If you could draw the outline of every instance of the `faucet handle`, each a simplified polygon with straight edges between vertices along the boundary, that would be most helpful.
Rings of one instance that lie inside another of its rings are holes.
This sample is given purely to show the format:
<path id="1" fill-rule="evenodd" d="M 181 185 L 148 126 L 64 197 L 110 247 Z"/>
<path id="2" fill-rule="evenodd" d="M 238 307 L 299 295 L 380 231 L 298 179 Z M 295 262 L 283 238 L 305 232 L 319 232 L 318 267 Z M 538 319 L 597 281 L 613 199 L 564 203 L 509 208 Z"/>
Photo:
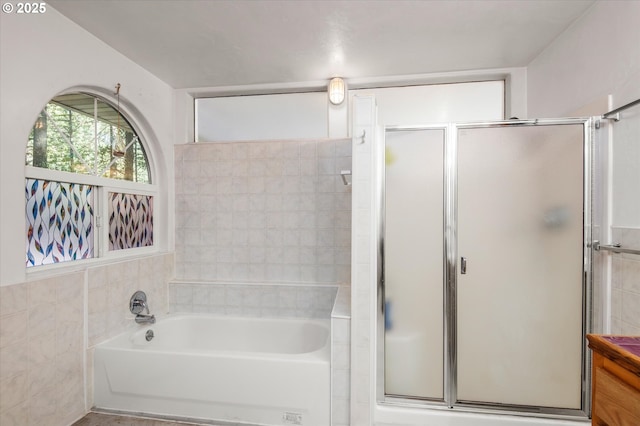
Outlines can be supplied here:
<path id="1" fill-rule="evenodd" d="M 146 294 L 142 291 L 136 291 L 132 296 L 130 300 L 130 304 L 129 305 L 131 313 L 137 315 L 142 313 L 145 309 L 148 314 L 149 312 L 147 302 L 147 298 Z"/>

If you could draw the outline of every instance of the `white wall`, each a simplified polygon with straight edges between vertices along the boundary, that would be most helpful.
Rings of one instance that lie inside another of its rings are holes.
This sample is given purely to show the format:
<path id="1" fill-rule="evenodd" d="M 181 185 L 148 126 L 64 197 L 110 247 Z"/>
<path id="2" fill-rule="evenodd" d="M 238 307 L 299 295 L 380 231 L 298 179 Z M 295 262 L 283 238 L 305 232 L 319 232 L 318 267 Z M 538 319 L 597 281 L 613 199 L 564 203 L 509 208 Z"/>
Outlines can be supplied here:
<path id="1" fill-rule="evenodd" d="M 530 117 L 556 117 L 569 114 L 610 95 L 612 102 L 611 109 L 619 107 L 640 98 L 640 1 L 602 1 L 595 3 L 591 9 L 530 64 L 528 71 L 528 108 Z M 613 208 L 612 225 L 640 227 L 640 194 L 637 183 L 640 179 L 640 164 L 629 165 L 630 161 L 640 162 L 637 137 L 615 137 L 617 132 L 630 123 L 622 121 L 613 125 Z M 638 106 L 628 113 L 637 115 Z M 602 114 L 608 111 L 598 111 Z"/>
<path id="2" fill-rule="evenodd" d="M 350 91 L 350 97 L 371 95 L 375 97 L 378 108 L 377 118 L 380 125 L 423 125 L 429 123 L 446 123 L 452 121 L 467 121 L 500 120 L 505 119 L 505 100 L 504 91 L 505 83 L 502 79 L 493 81 L 471 82 L 455 84 L 437 84 L 413 86 L 361 89 Z"/>
<path id="3" fill-rule="evenodd" d="M 614 108 L 623 105 L 640 97 L 640 1 L 597 1 L 588 11 L 536 58 L 528 65 L 528 111 L 531 118 L 555 117 L 564 116 L 612 93 Z"/>
<path id="4" fill-rule="evenodd" d="M 38 15 L 0 14 L 0 223 L 0 384 L 0 424 L 9 426 L 30 424 L 67 425 L 84 415 L 92 405 L 91 350 L 86 349 L 134 324 L 125 304 L 134 289 L 143 289 L 154 302 L 156 313 L 166 312 L 167 302 L 166 282 L 173 276 L 173 256 L 169 254 L 135 259 L 117 264 L 91 261 L 27 275 L 25 264 L 25 151 L 28 135 L 39 112 L 53 96 L 63 91 L 84 90 L 113 100 L 114 85 L 121 83 L 121 109 L 137 123 L 153 162 L 154 181 L 160 192 L 155 204 L 156 244 L 163 250 L 170 248 L 173 240 L 168 195 L 173 185 L 173 89 L 69 20 L 48 5 L 46 13 Z"/>
<path id="5" fill-rule="evenodd" d="M 26 142 L 31 128 L 39 112 L 48 101 L 57 94 L 75 87 L 92 90 L 110 99 L 116 83 L 121 83 L 121 102 L 123 110 L 129 113 L 141 127 L 141 132 L 150 146 L 157 170 L 155 177 L 162 194 L 156 204 L 156 241 L 160 247 L 166 249 L 170 243 L 168 199 L 166 195 L 169 182 L 173 182 L 173 89 L 130 60 L 117 52 L 48 6 L 45 14 L 37 15 L 0 14 L 0 91 L 2 95 L 0 102 L 0 235 L 0 286 L 25 281 L 25 260 L 24 171 Z"/>
<path id="6" fill-rule="evenodd" d="M 640 1 L 598 1 L 580 19 L 530 64 L 528 72 L 529 113 L 531 117 L 548 117 L 561 116 L 586 107 L 591 115 L 608 112 L 601 109 L 597 111 L 588 107 L 610 97 L 609 110 L 614 109 L 640 98 Z M 609 200 L 603 210 L 605 222 L 599 238 L 606 243 L 619 242 L 628 247 L 638 247 L 640 230 L 640 147 L 638 143 L 640 107 L 636 106 L 623 113 L 622 120 L 616 123 L 605 123 L 600 133 L 610 131 L 597 139 L 601 142 L 610 137 L 610 148 L 598 148 L 610 158 L 608 172 L 601 176 L 606 180 L 602 197 Z M 640 330 L 640 292 L 635 271 L 640 271 L 640 261 L 637 256 L 619 256 L 604 252 L 594 257 L 598 267 L 608 279 L 596 288 L 596 297 L 602 300 L 603 332 L 635 334 Z"/>

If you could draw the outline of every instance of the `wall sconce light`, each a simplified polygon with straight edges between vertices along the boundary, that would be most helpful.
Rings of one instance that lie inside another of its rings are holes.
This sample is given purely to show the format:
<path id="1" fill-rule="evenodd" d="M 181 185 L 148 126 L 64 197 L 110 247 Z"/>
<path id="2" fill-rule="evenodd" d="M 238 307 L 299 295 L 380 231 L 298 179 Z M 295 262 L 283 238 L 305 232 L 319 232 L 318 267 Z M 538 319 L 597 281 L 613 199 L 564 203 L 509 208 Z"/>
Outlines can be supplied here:
<path id="1" fill-rule="evenodd" d="M 346 85 L 342 78 L 337 77 L 330 80 L 328 86 L 328 94 L 330 102 L 334 105 L 338 105 L 342 103 L 345 99 Z"/>

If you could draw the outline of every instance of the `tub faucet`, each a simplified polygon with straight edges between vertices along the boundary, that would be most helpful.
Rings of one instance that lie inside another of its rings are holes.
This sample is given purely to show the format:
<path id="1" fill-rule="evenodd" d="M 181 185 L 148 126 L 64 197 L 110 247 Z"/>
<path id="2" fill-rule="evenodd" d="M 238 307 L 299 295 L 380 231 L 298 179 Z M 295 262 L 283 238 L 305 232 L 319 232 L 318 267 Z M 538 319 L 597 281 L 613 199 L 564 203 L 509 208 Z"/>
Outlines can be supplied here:
<path id="1" fill-rule="evenodd" d="M 133 295 L 130 300 L 130 309 L 131 313 L 136 315 L 135 322 L 139 324 L 151 324 L 155 323 L 155 316 L 151 315 L 147 303 L 147 299 L 146 294 L 142 291 L 136 291 Z M 146 314 L 141 313 L 146 310 Z"/>
<path id="2" fill-rule="evenodd" d="M 135 318 L 135 322 L 139 324 L 154 324 L 155 322 L 155 316 L 151 314 L 149 314 L 149 310 L 145 302 L 141 302 L 142 307 L 143 306 L 147 313 L 145 314 L 138 313 Z"/>

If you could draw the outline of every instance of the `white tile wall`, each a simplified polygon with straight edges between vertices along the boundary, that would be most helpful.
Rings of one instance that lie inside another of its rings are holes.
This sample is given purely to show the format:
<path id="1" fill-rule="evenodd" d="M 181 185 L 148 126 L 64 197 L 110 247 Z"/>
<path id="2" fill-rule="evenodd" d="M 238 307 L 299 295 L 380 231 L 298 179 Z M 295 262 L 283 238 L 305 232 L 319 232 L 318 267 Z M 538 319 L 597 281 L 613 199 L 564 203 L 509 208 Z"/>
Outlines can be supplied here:
<path id="1" fill-rule="evenodd" d="M 350 292 L 350 288 L 346 286 L 341 286 L 338 291 L 331 317 L 332 352 L 331 357 L 331 372 L 332 394 L 331 405 L 332 413 L 331 417 L 332 421 L 332 426 L 348 426 L 350 423 L 350 396 L 351 392 L 350 373 L 351 364 L 350 359 L 351 335 L 350 303 L 351 301 Z"/>
<path id="2" fill-rule="evenodd" d="M 343 185 L 340 170 L 351 170 L 351 141 L 336 140 L 275 141 L 185 144 L 175 146 L 176 188 L 176 278 L 187 281 L 277 283 L 350 283 L 351 239 L 351 187 Z"/>
<path id="3" fill-rule="evenodd" d="M 173 273 L 173 254 L 161 254 L 117 263 L 30 282 L 0 287 L 0 426 L 20 425 L 66 426 L 83 416 L 92 405 L 92 348 L 85 345 L 85 340 L 93 345 L 122 331 L 134 321 L 128 310 L 129 297 L 137 288 L 147 292 L 153 311 L 167 312 L 167 284 Z"/>
<path id="4" fill-rule="evenodd" d="M 209 313 L 221 315 L 232 315 L 256 317 L 287 318 L 330 318 L 337 290 L 337 285 L 307 285 L 273 284 L 181 282 L 171 282 L 169 286 L 169 310 L 173 313 Z"/>
<path id="5" fill-rule="evenodd" d="M 89 268 L 87 272 L 88 290 L 88 346 L 91 347 L 136 325 L 129 310 L 129 300 L 135 291 L 142 290 L 147 294 L 148 305 L 152 314 L 163 314 L 168 312 L 168 294 L 167 287 L 169 280 L 173 278 L 174 262 L 174 254 L 161 254 L 97 267 Z"/>
<path id="6" fill-rule="evenodd" d="M 612 293 L 611 304 L 612 334 L 635 335 L 640 335 L 640 257 L 632 254 L 612 254 Z M 612 227 L 612 239 L 625 247 L 640 248 L 640 228 L 634 228 Z"/>
<path id="7" fill-rule="evenodd" d="M 87 272 L 87 320 L 86 379 L 85 387 L 87 394 L 87 410 L 93 406 L 93 352 L 96 345 L 127 330 L 138 326 L 129 310 L 129 301 L 135 291 L 141 290 L 146 293 L 149 307 L 151 314 L 160 315 L 169 312 L 168 293 L 168 282 L 173 278 L 175 258 L 173 253 L 145 257 L 97 267 L 89 268 Z"/>
<path id="8" fill-rule="evenodd" d="M 352 307 L 350 324 L 351 328 L 351 364 L 350 425 L 371 425 L 373 401 L 371 401 L 371 360 L 372 356 L 371 341 L 371 316 L 369 312 L 375 292 L 375 278 L 371 271 L 375 264 L 375 252 L 374 248 L 375 236 L 372 226 L 375 222 L 374 198 L 375 176 L 373 167 L 375 150 L 374 144 L 376 108 L 375 99 L 371 96 L 354 96 L 353 154 L 353 195 L 354 199 L 352 236 L 354 243 L 352 250 Z"/>
<path id="9" fill-rule="evenodd" d="M 83 356 L 84 342 L 84 273 L 80 272 L 31 282 L 0 287 L 0 422 L 3 426 L 20 425 L 64 425 L 72 423 L 85 413 Z"/>

